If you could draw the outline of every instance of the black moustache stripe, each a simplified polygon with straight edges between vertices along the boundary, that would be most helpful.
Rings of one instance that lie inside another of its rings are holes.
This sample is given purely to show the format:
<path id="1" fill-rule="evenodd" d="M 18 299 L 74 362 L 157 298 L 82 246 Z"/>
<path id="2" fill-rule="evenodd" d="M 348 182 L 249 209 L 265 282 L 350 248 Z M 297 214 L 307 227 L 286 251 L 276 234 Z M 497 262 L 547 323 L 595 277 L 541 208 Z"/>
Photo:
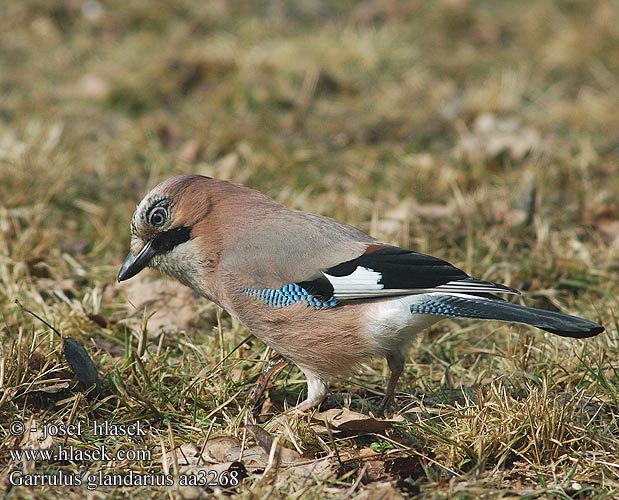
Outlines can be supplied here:
<path id="1" fill-rule="evenodd" d="M 188 241 L 191 239 L 191 228 L 183 226 L 178 228 L 170 230 L 157 234 L 152 241 L 151 247 L 156 255 L 159 255 L 167 253 L 173 250 L 178 245 Z"/>

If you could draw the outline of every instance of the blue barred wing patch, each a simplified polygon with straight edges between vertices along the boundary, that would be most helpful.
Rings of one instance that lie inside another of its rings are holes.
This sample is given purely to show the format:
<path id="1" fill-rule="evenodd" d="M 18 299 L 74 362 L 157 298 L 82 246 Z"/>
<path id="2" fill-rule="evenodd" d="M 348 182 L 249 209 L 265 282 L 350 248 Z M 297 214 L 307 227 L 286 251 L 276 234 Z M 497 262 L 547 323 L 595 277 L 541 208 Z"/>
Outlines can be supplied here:
<path id="1" fill-rule="evenodd" d="M 284 307 L 295 303 L 304 302 L 310 306 L 319 309 L 324 309 L 334 307 L 338 304 L 336 297 L 323 298 L 313 295 L 297 283 L 285 285 L 278 289 L 271 289 L 267 288 L 261 289 L 243 288 L 242 290 L 247 296 L 259 298 L 272 307 Z"/>
<path id="2" fill-rule="evenodd" d="M 426 314 L 453 317 L 466 317 L 466 313 L 451 305 L 450 305 L 448 301 L 442 301 L 440 297 L 434 299 L 430 299 L 420 303 L 410 304 L 410 310 L 412 314 Z"/>

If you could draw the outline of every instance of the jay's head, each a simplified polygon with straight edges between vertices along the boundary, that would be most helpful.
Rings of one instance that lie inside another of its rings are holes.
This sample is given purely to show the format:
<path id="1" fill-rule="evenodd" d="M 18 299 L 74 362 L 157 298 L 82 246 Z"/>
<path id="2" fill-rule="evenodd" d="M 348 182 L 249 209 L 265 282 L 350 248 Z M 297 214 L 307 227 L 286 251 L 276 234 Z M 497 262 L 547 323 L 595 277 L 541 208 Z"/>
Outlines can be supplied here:
<path id="1" fill-rule="evenodd" d="M 194 243 L 196 226 L 209 212 L 209 198 L 205 195 L 208 189 L 209 178 L 196 175 L 184 175 L 170 178 L 158 185 L 149 192 L 138 205 L 132 219 L 131 228 L 131 250 L 127 256 L 118 274 L 118 281 L 124 281 L 134 276 L 146 267 L 152 267 L 169 274 L 184 273 L 180 266 L 190 264 L 196 254 Z"/>

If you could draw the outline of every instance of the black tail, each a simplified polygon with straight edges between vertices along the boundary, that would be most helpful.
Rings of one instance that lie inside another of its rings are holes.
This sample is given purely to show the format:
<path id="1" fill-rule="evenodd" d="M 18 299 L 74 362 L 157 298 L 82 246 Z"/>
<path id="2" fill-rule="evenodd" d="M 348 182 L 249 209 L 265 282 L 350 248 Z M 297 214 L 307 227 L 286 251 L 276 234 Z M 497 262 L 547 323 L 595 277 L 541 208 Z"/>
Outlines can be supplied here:
<path id="1" fill-rule="evenodd" d="M 486 319 L 520 323 L 527 324 L 564 337 L 585 338 L 594 336 L 604 331 L 604 326 L 589 320 L 565 314 L 538 309 L 512 303 L 490 296 L 485 297 L 441 294 L 429 294 L 424 301 L 410 306 L 411 312 L 415 314 L 428 314 L 452 317 Z"/>

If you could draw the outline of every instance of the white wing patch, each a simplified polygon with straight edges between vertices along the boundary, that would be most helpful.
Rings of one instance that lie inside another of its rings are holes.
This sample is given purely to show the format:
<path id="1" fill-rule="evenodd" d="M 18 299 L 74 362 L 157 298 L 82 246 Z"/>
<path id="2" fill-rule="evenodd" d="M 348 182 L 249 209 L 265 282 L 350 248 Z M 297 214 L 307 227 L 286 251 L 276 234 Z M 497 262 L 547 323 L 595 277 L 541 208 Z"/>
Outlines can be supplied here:
<path id="1" fill-rule="evenodd" d="M 451 293 L 507 293 L 518 294 L 518 291 L 497 285 L 490 282 L 469 280 L 456 280 L 432 288 L 404 289 L 387 288 L 379 281 L 383 278 L 383 274 L 366 267 L 358 266 L 353 273 L 345 276 L 334 276 L 324 273 L 334 289 L 334 297 L 339 300 L 345 300 L 392 296 L 411 295 L 436 292 Z"/>
<path id="2" fill-rule="evenodd" d="M 329 280 L 334 290 L 334 297 L 337 299 L 348 299 L 379 296 L 383 295 L 384 285 L 377 282 L 382 278 L 382 274 L 371 269 L 364 267 L 358 266 L 353 273 L 343 276 L 334 276 L 324 273 L 325 277 Z"/>

